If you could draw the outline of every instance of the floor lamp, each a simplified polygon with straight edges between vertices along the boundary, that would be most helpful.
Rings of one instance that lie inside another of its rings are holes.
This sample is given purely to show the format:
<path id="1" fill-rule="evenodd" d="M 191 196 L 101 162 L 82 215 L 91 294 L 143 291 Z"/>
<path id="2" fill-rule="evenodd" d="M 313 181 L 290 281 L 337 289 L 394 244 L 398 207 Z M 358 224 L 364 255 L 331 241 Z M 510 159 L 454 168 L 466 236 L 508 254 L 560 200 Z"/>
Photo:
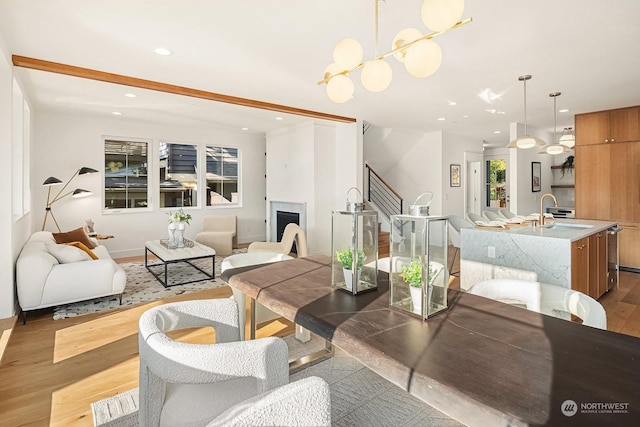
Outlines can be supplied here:
<path id="1" fill-rule="evenodd" d="M 45 210 L 45 214 L 43 222 L 42 229 L 44 231 L 48 217 L 51 216 L 59 232 L 62 231 L 61 230 L 53 213 L 52 209 L 52 205 L 58 201 L 71 194 L 73 198 L 78 198 L 92 195 L 93 193 L 87 190 L 81 189 L 80 188 L 64 193 L 64 192 L 72 180 L 78 175 L 97 173 L 97 170 L 87 167 L 82 167 L 73 174 L 55 196 L 51 197 L 51 187 L 57 185 L 62 184 L 62 181 L 55 177 L 49 177 L 44 181 L 43 186 L 48 186 L 47 200 Z"/>

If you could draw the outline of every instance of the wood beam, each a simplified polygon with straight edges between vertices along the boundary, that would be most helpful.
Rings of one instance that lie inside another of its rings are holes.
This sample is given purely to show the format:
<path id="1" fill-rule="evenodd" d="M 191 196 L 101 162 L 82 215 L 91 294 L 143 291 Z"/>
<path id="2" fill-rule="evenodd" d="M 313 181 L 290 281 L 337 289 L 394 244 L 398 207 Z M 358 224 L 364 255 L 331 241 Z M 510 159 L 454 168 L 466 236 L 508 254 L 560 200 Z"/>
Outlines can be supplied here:
<path id="1" fill-rule="evenodd" d="M 356 118 L 335 115 L 276 104 L 201 90 L 117 74 L 59 63 L 33 58 L 16 55 L 12 55 L 13 66 L 66 75 L 128 86 L 209 100 L 219 102 L 267 110 L 304 116 L 319 119 L 348 123 L 356 122 Z"/>

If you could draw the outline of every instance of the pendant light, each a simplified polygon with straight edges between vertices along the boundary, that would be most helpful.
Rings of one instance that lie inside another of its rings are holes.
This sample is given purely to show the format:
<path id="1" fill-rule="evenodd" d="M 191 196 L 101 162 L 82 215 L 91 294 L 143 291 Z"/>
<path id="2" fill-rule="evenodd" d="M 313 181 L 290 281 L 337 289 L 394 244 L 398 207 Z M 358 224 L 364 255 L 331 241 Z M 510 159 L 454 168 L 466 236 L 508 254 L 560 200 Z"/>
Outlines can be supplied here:
<path id="1" fill-rule="evenodd" d="M 572 127 L 565 127 L 563 133 L 559 140 L 559 144 L 561 144 L 567 147 L 572 148 L 575 146 L 575 136 Z"/>
<path id="2" fill-rule="evenodd" d="M 525 135 L 517 138 L 510 142 L 506 147 L 509 148 L 516 148 L 527 149 L 535 147 L 541 147 L 546 145 L 545 142 L 535 137 L 529 136 L 527 130 L 526 103 L 526 82 L 533 77 L 530 75 L 523 75 L 518 77 L 518 80 L 524 82 L 524 107 L 525 119 L 524 124 L 525 126 L 524 131 Z"/>
<path id="3" fill-rule="evenodd" d="M 554 92 L 549 94 L 549 97 L 553 97 L 554 101 L 554 134 L 552 144 L 548 145 L 541 150 L 538 154 L 545 154 L 556 155 L 572 151 L 567 147 L 558 143 L 556 138 L 557 120 L 557 109 L 556 98 L 561 95 L 561 92 Z"/>

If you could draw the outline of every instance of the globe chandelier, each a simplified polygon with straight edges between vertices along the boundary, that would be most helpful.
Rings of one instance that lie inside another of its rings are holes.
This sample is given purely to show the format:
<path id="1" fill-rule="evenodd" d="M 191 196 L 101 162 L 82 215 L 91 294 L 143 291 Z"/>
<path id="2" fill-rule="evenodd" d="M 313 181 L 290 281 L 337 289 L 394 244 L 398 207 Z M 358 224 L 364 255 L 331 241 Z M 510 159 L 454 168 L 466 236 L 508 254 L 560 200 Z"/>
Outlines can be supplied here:
<path id="1" fill-rule="evenodd" d="M 407 28 L 399 32 L 393 40 L 390 51 L 380 54 L 378 48 L 378 10 L 379 0 L 375 0 L 375 53 L 372 59 L 363 61 L 363 49 L 361 44 L 353 38 L 345 38 L 337 43 L 333 52 L 333 63 L 326 67 L 323 77 L 317 85 L 326 84 L 327 95 L 334 103 L 343 103 L 352 99 L 355 88 L 350 73 L 361 68 L 361 82 L 364 88 L 371 92 L 381 92 L 388 88 L 392 80 L 392 68 L 384 59 L 392 55 L 405 66 L 410 75 L 420 78 L 425 78 L 436 72 L 442 62 L 442 52 L 440 46 L 431 39 L 473 21 L 471 17 L 460 21 L 464 10 L 464 0 L 423 0 L 421 12 L 422 21 L 428 29 L 433 30 L 431 34 L 425 35 L 417 28 Z"/>

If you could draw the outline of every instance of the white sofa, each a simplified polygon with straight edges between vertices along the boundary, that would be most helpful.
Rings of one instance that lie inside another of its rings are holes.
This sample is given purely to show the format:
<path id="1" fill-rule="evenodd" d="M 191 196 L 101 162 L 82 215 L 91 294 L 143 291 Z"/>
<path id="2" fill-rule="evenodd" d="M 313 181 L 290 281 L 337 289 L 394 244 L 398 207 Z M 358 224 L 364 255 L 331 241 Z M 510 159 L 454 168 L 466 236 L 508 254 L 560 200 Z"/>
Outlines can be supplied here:
<path id="1" fill-rule="evenodd" d="M 126 273 L 118 264 L 113 261 L 105 247 L 98 245 L 90 250 L 99 258 L 94 260 L 83 250 L 76 247 L 56 243 L 51 232 L 39 231 L 33 234 L 24 246 L 17 260 L 16 275 L 18 300 L 23 314 L 23 324 L 26 320 L 26 312 L 32 310 L 117 294 L 122 294 L 126 283 Z"/>

